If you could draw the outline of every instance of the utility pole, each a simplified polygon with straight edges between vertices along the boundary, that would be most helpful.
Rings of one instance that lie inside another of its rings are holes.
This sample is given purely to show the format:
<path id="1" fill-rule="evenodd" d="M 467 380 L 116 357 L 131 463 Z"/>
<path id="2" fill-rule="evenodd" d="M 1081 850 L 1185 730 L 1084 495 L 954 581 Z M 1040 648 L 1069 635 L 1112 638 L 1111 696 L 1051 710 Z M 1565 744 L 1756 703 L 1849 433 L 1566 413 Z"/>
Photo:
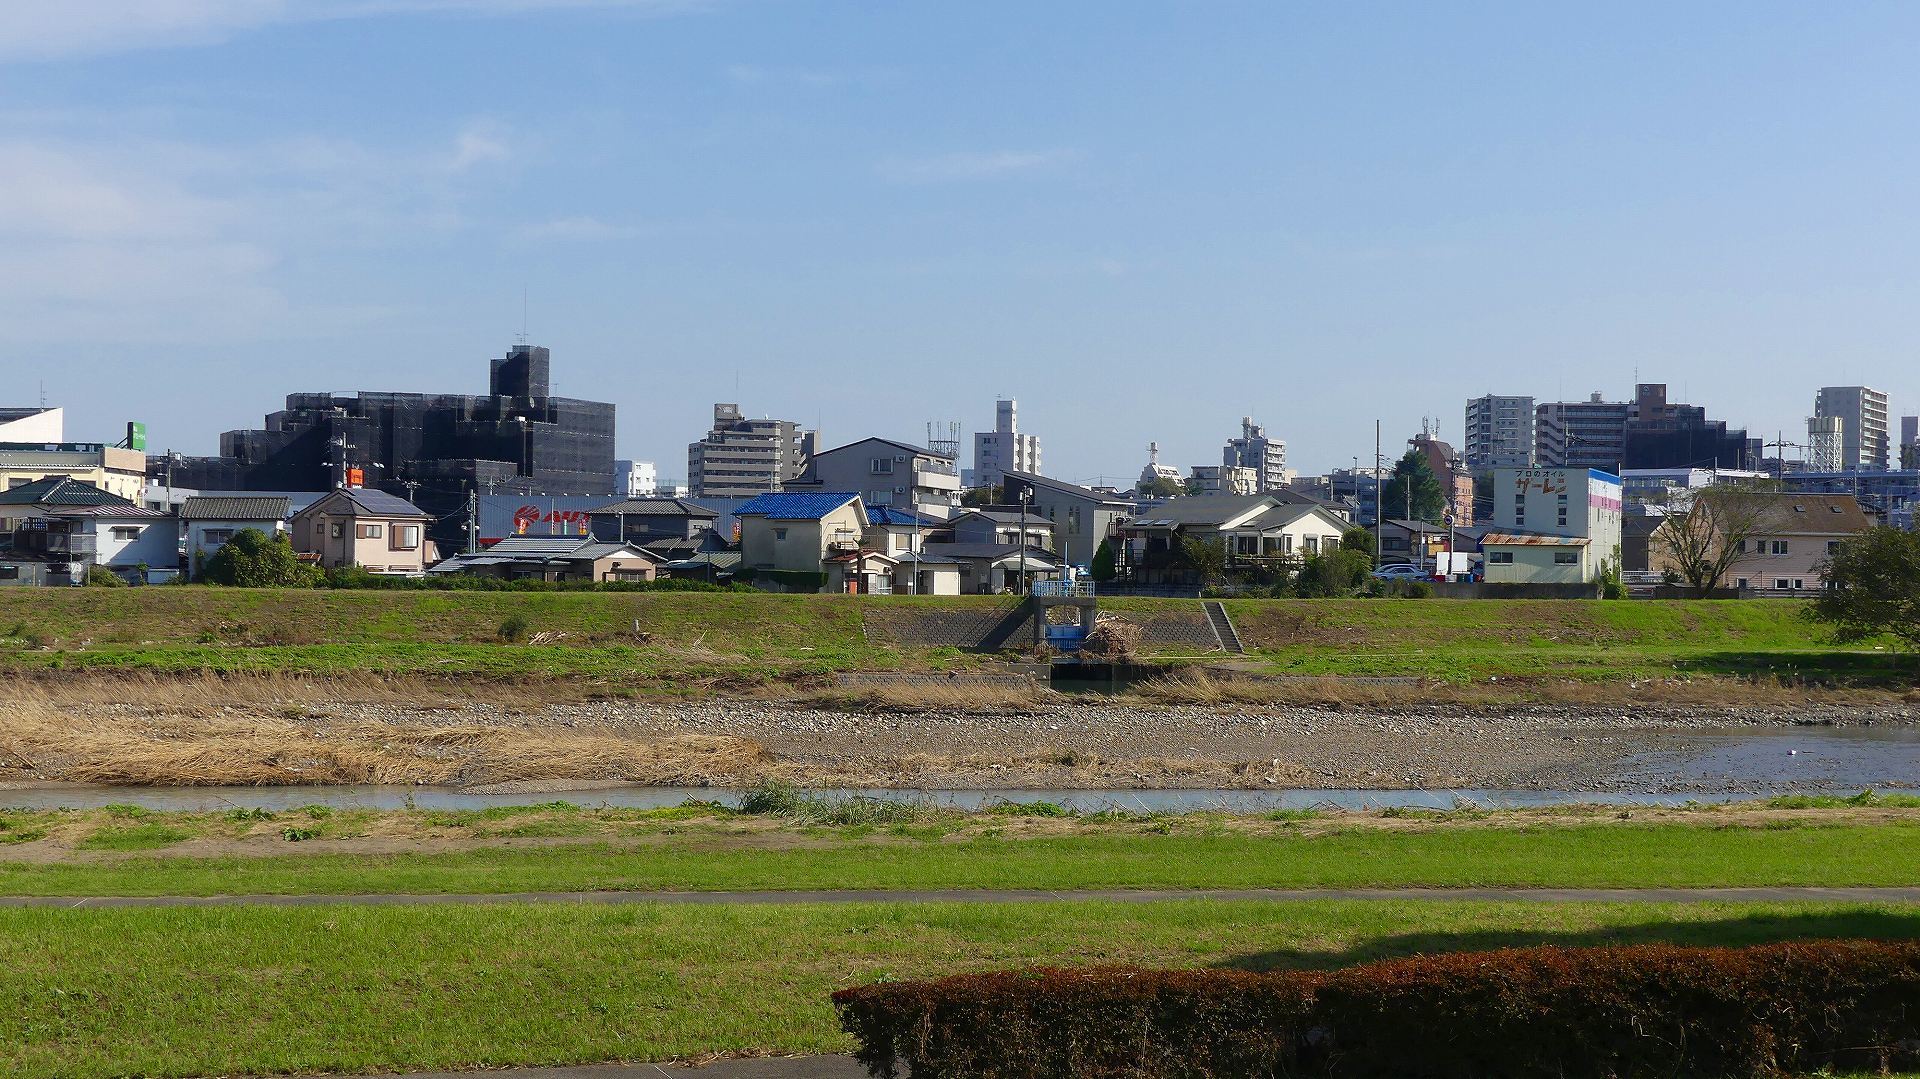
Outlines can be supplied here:
<path id="1" fill-rule="evenodd" d="M 1026 546 L 1027 538 L 1026 519 L 1027 507 L 1032 488 L 1023 486 L 1020 497 L 1020 532 L 1018 537 L 1020 546 L 1019 563 L 1020 590 L 1023 594 L 1028 591 L 1026 561 Z"/>
<path id="2" fill-rule="evenodd" d="M 1376 567 L 1380 564 L 1382 557 L 1382 529 L 1384 509 L 1380 479 L 1381 451 L 1381 421 L 1376 419 L 1376 449 L 1373 476 L 1375 483 L 1375 560 Z"/>
<path id="3" fill-rule="evenodd" d="M 467 502 L 467 553 L 471 554 L 477 552 L 478 484 L 470 486 Z"/>

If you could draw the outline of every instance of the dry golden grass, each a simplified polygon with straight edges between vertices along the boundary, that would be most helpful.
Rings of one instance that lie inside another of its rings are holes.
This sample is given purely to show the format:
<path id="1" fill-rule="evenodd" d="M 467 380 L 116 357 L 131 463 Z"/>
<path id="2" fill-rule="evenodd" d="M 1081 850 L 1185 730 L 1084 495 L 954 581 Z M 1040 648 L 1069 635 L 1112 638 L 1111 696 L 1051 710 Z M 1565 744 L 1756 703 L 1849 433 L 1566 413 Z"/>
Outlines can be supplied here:
<path id="1" fill-rule="evenodd" d="M 480 784 L 514 780 L 613 779 L 652 785 L 682 785 L 757 774 L 772 759 L 762 746 L 747 739 L 694 735 L 637 739 L 597 727 L 509 727 L 468 724 L 431 725 L 331 719 L 299 713 L 152 711 L 125 715 L 71 710 L 44 696 L 0 697 L 0 776 L 121 785 Z"/>
<path id="2" fill-rule="evenodd" d="M 1339 677 L 1275 677 L 1190 665 L 1134 686 L 1129 694 L 1135 703 L 1166 705 L 1313 705 L 1352 708 L 1440 705 L 1492 709 L 1531 705 L 1589 706 L 1610 710 L 1626 707 L 1661 708 L 1788 707 L 1796 705 L 1878 707 L 1920 701 L 1920 693 L 1899 694 L 1877 689 L 1839 689 L 1803 686 L 1772 679 L 1682 678 L 1620 682 L 1593 682 L 1568 679 L 1519 680 L 1466 684 L 1434 682 L 1371 682 Z"/>

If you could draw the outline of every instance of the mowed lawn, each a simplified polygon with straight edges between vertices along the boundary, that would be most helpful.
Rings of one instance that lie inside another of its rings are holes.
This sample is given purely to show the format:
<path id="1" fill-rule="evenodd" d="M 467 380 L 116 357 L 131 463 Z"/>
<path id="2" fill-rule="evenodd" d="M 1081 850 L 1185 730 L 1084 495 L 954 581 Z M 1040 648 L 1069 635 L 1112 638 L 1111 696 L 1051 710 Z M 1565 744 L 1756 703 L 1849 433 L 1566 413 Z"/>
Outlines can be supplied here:
<path id="1" fill-rule="evenodd" d="M 985 611 L 1006 605 L 1007 597 L 863 597 L 745 593 L 519 593 L 162 588 L 0 591 L 0 671 L 100 670 L 416 674 L 504 679 L 582 679 L 645 684 L 657 691 L 685 690 L 691 680 L 757 682 L 851 670 L 941 670 L 969 661 L 953 649 L 900 649 L 863 635 L 863 614 L 878 607 Z M 1282 600 L 1238 599 L 1227 603 L 1247 647 L 1275 673 L 1311 675 L 1396 675 L 1462 682 L 1496 677 L 1614 679 L 1725 675 L 1872 683 L 1915 679 L 1920 666 L 1870 645 L 1839 649 L 1790 601 Z M 1196 600 L 1116 598 L 1102 605 L 1117 614 L 1199 609 Z M 524 619 L 527 634 L 548 634 L 537 644 L 504 641 L 500 628 L 511 619 Z"/>
<path id="2" fill-rule="evenodd" d="M 351 852 L 320 852 L 269 838 L 285 855 L 66 855 L 57 859 L 6 860 L 0 846 L 0 895 L 144 895 L 412 893 L 431 894 L 620 890 L 1003 889 L 1141 889 L 1521 886 L 1525 887 L 1902 886 L 1920 884 L 1920 816 L 1862 825 L 1779 816 L 1730 825 L 1704 813 L 1699 823 L 1643 825 L 1629 822 L 1500 826 L 1473 822 L 1401 830 L 1369 827 L 1259 834 L 1216 833 L 1205 819 L 1180 819 L 1128 826 L 1087 826 L 1084 833 L 1028 837 L 949 833 L 938 827 L 731 830 L 723 824 L 634 825 L 630 837 L 553 846 L 501 845 L 423 853 Z M 191 833 L 158 816 L 130 826 L 105 823 L 80 845 L 122 850 L 178 843 Z M 148 830 L 137 844 L 126 843 L 128 827 Z"/>
<path id="3" fill-rule="evenodd" d="M 1879 906 L 1792 904 L 1639 905 L 1358 902 L 1267 903 L 1193 901 L 1143 905 L 1073 902 L 1020 905 L 904 905 L 700 908 L 561 906 L 0 911 L 0 1073 L 18 1079 L 392 1070 L 699 1057 L 717 1053 L 803 1053 L 848 1050 L 828 1004 L 832 989 L 879 979 L 1049 964 L 1282 967 L 1331 966 L 1396 955 L 1538 943 L 1583 944 L 1623 941 L 1740 944 L 1792 937 L 1920 937 L 1920 910 Z"/>

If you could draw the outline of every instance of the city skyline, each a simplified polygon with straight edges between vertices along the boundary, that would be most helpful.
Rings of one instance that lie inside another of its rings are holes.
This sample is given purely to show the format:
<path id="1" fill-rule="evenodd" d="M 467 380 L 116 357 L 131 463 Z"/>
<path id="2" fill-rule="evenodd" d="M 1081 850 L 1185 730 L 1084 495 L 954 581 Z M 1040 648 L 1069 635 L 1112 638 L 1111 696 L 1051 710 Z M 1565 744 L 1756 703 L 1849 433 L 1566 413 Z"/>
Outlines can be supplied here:
<path id="1" fill-rule="evenodd" d="M 716 401 L 823 429 L 827 447 L 870 435 L 917 440 L 929 421 L 991 431 L 994 398 L 1019 398 L 1022 428 L 1045 438 L 1049 474 L 1125 482 L 1156 440 L 1170 464 L 1210 464 L 1250 414 L 1306 473 L 1344 466 L 1381 419 L 1389 457 L 1431 416 L 1458 447 L 1462 402 L 1485 393 L 1624 400 L 1645 380 L 1767 440 L 1801 441 L 1819 386 L 1867 384 L 1890 393 L 1894 415 L 1920 413 L 1909 329 L 1917 231 L 1904 197 L 1920 77 L 1908 65 L 1920 14 L 1896 5 L 1856 5 L 1811 19 L 1787 5 L 1549 13 L 1498 5 L 1460 11 L 1315 12 L 1229 4 L 1202 18 L 1149 8 L 970 6 L 966 11 L 730 3 L 396 2 L 27 5 L 0 35 L 1 312 L 22 377 L 1 405 L 64 405 L 71 437 L 111 439 L 129 418 L 147 421 L 155 448 L 202 454 L 299 391 L 479 392 L 472 366 L 526 333 L 554 351 L 555 392 L 619 405 L 618 453 L 674 471 Z"/>

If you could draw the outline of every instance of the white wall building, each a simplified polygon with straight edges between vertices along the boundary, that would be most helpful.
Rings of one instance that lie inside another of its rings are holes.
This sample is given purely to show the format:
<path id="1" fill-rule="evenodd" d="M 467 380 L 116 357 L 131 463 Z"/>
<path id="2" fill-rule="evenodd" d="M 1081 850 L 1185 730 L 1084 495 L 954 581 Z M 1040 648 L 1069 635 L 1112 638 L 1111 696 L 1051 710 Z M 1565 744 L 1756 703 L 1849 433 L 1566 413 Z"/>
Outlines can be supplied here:
<path id="1" fill-rule="evenodd" d="M 0 408 L 0 443 L 32 443 L 55 444 L 65 442 L 63 408 Z"/>
<path id="2" fill-rule="evenodd" d="M 1038 435 L 1019 433 L 1017 419 L 1017 401 L 1013 399 L 996 400 L 995 430 L 988 432 L 976 432 L 974 436 L 974 467 L 968 481 L 969 486 L 995 486 L 1001 484 L 1007 471 L 1042 474 L 1041 446 Z"/>
<path id="3" fill-rule="evenodd" d="M 654 498 L 660 491 L 657 468 L 654 462 L 646 461 L 620 460 L 616 462 L 616 487 L 629 498 Z"/>
<path id="4" fill-rule="evenodd" d="M 1621 554 L 1622 482 L 1618 476 L 1595 469 L 1562 468 L 1496 469 L 1493 474 L 1494 515 L 1491 529 L 1482 540 L 1487 583 L 1574 584 L 1598 580 L 1603 562 L 1618 564 Z"/>

